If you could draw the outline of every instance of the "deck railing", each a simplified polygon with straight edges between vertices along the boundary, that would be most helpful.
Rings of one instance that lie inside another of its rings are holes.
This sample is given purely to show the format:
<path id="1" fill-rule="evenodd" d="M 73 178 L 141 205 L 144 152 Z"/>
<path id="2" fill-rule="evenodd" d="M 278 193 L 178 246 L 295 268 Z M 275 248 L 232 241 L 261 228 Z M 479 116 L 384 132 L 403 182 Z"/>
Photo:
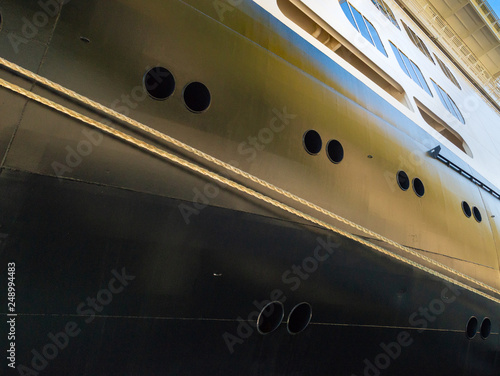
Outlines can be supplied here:
<path id="1" fill-rule="evenodd" d="M 434 7 L 425 0 L 405 0 L 404 3 L 409 10 L 433 33 L 435 37 L 451 50 L 453 57 L 462 63 L 462 67 L 466 69 L 472 76 L 476 78 L 493 100 L 500 104 L 500 76 L 496 79 L 492 76 L 480 61 L 448 24 L 439 14 Z M 483 0 L 471 0 L 470 2 L 483 17 L 494 34 L 500 39 L 500 22 L 497 16 L 491 7 Z"/>

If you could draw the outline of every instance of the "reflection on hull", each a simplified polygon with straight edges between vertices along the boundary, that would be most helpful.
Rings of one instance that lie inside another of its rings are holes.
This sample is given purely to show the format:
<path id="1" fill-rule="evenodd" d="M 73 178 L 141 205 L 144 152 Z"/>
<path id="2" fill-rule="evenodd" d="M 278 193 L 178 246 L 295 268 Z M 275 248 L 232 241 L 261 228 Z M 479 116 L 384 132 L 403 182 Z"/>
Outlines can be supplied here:
<path id="1" fill-rule="evenodd" d="M 155 196 L 4 170 L 1 180 L 2 196 L 2 221 L 10 230 L 9 236 L 21 240 L 14 246 L 5 245 L 0 259 L 3 264 L 16 259 L 18 305 L 22 310 L 17 318 L 17 363 L 50 375 L 130 375 L 147 372 L 151 374 L 237 374 L 244 363 L 247 375 L 290 375 L 344 373 L 363 374 L 365 368 L 385 370 L 386 374 L 448 374 L 495 375 L 499 368 L 495 348 L 499 333 L 493 333 L 484 341 L 478 333 L 471 341 L 465 336 L 466 317 L 475 316 L 482 321 L 494 304 L 467 291 L 456 287 L 343 238 L 313 227 L 220 208 L 206 207 L 201 218 L 186 226 L 178 209 L 180 201 Z M 269 300 L 281 300 L 285 309 L 284 322 L 272 333 L 263 336 L 256 329 L 256 314 Z M 303 332 L 293 335 L 288 332 L 286 320 L 292 308 L 302 301 L 309 302 L 313 311 L 313 320 Z M 92 221 L 80 220 L 91 213 Z"/>
<path id="2" fill-rule="evenodd" d="M 71 116 L 1 87 L 0 92 L 0 226 L 0 279 L 7 281 L 9 263 L 16 263 L 15 362 L 0 365 L 5 372 L 29 375 L 303 375 L 497 375 L 500 367 L 498 251 L 500 240 L 496 218 L 500 218 L 499 200 L 456 171 L 468 172 L 489 187 L 495 187 L 443 145 L 438 154 L 456 168 L 450 168 L 427 153 L 441 143 L 413 121 L 409 108 L 383 97 L 376 89 L 278 21 L 252 1 L 212 2 L 194 0 L 139 3 L 131 0 L 68 2 L 31 38 L 13 48 L 12 35 L 23 35 L 23 19 L 42 10 L 33 2 L 16 0 L 2 9 L 1 56 L 117 112 L 122 117 L 106 114 L 35 79 L 1 68 L 0 75 L 6 81 L 110 127 L 114 134 L 100 132 L 80 116 Z M 198 173 L 202 170 L 217 174 L 305 213 L 302 218 Z M 166 139 L 166 134 L 269 183 L 264 187 Z M 199 167 L 196 172 L 162 157 L 168 152 Z M 7 354 L 9 326 L 0 326 L 0 350 Z M 151 131 L 134 127 L 131 119 L 151 127 Z M 317 205 L 313 207 L 293 199 L 292 194 Z M 5 288 L 0 293 L 2 303 L 9 297 Z M 5 304 L 0 315 L 9 320 Z M 376 232 L 394 242 L 381 241 Z M 305 216 L 318 218 L 313 225 Z"/>

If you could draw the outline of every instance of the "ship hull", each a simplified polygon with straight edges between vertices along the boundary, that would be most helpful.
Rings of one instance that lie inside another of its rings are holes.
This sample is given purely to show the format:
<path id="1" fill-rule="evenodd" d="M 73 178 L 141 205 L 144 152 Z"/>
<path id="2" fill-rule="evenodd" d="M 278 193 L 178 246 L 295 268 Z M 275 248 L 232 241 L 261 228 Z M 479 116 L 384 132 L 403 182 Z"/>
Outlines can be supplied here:
<path id="1" fill-rule="evenodd" d="M 19 95 L 2 88 L 0 200 L 0 267 L 2 281 L 8 281 L 8 265 L 15 265 L 15 325 L 0 326 L 0 351 L 15 354 L 15 361 L 2 360 L 4 374 L 37 375 L 342 375 L 497 375 L 500 369 L 498 303 L 469 279 L 451 280 L 458 276 L 428 261 L 425 266 L 402 258 L 401 253 L 381 252 L 361 241 L 322 228 L 150 153 Z M 486 214 L 485 199 L 474 185 L 458 184 L 457 173 L 424 155 L 438 142 L 366 85 L 249 0 L 221 13 L 221 2 L 189 1 L 150 2 L 144 9 L 132 0 L 87 3 L 72 1 L 39 32 L 15 53 L 5 32 L 2 36 L 3 56 L 137 120 L 357 222 L 397 240 L 495 286 L 498 281 L 493 219 L 485 218 L 482 225 L 464 221 L 459 202 L 467 196 Z M 217 173 L 231 175 L 204 160 L 47 88 L 3 69 L 1 77 L 133 136 L 147 144 L 173 153 Z M 155 63 L 169 68 L 178 83 L 171 98 L 157 102 L 144 92 L 142 77 Z M 345 147 L 345 161 L 334 165 L 324 152 L 314 156 L 304 151 L 303 134 L 314 127 L 325 141 L 338 138 Z M 212 103 L 205 113 L 188 111 L 183 94 L 186 84 L 200 80 L 211 90 Z M 257 320 L 265 305 L 272 301 L 283 308 L 283 317 L 277 329 L 265 335 L 257 331 Z M 23 16 L 40 11 L 33 3 L 28 11 L 16 1 L 3 14 L 6 31 L 22 34 Z M 424 181 L 428 190 L 423 198 L 399 189 L 395 177 L 401 167 Z M 312 309 L 311 321 L 301 333 L 290 334 L 287 320 L 294 307 L 305 301 Z M 484 340 L 479 332 L 467 339 L 466 326 L 471 317 L 492 319 L 492 331 Z M 232 174 L 231 178 L 292 205 L 298 204 Z M 0 310 L 3 321 L 13 320 L 4 304 Z M 1 302 L 8 302 L 7 289 L 1 289 Z M 318 215 L 313 209 L 298 207 L 309 214 Z M 16 339 L 6 341 L 13 327 Z M 135 27 L 116 32 L 123 24 Z"/>
<path id="2" fill-rule="evenodd" d="M 493 375 L 498 373 L 498 333 L 493 333 L 485 340 L 478 334 L 471 340 L 466 337 L 465 326 L 470 315 L 481 319 L 494 309 L 494 303 L 343 237 L 312 226 L 207 205 L 188 225 L 179 208 L 183 201 L 120 189 L 6 170 L 0 177 L 1 222 L 8 235 L 2 244 L 1 263 L 16 262 L 16 304 L 19 309 L 16 321 L 16 365 L 42 374 L 59 375 L 161 375 L 226 374 L 271 375 L 384 374 Z M 256 317 L 263 305 L 272 300 L 280 300 L 284 306 L 285 316 L 279 328 L 265 336 L 256 330 Z M 286 319 L 292 308 L 300 302 L 308 302 L 313 310 L 312 321 L 303 332 L 293 335 L 288 332 Z"/>

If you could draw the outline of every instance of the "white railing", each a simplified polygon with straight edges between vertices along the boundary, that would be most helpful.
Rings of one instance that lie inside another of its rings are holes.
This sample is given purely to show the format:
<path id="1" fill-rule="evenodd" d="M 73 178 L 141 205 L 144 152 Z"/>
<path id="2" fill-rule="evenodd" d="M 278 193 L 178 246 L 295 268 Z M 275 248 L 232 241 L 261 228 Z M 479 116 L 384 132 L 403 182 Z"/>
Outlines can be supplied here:
<path id="1" fill-rule="evenodd" d="M 452 55 L 457 61 L 461 62 L 463 67 L 477 80 L 491 97 L 500 105 L 500 78 L 495 80 L 480 61 L 448 24 L 430 4 L 424 0 L 405 0 L 404 3 L 409 10 L 431 31 L 433 31 L 434 36 L 450 49 Z M 470 2 L 488 22 L 493 32 L 500 38 L 500 24 L 496 15 L 489 5 L 483 0 L 476 0 Z"/>

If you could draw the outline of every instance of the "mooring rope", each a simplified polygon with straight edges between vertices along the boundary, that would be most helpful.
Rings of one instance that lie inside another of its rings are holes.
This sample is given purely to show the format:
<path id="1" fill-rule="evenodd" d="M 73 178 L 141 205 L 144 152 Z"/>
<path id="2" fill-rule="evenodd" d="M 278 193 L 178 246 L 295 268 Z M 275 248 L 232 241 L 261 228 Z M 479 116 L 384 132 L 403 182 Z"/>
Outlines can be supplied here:
<path id="1" fill-rule="evenodd" d="M 396 242 L 321 207 L 214 157 L 107 107 L 19 66 L 0 57 L 0 64 L 14 72 L 97 111 L 126 124 L 131 127 L 163 140 L 168 143 L 249 180 L 267 189 L 340 222 L 389 245 L 438 267 L 494 293 L 500 296 L 500 291 L 484 283 Z M 500 300 L 472 287 L 409 259 L 374 244 L 355 235 L 343 230 L 272 198 L 231 180 L 200 166 L 111 127 L 50 100 L 0 78 L 0 85 L 5 88 L 66 115 L 149 152 L 157 155 L 223 184 L 318 225 L 380 252 L 483 296 L 498 303 Z"/>

